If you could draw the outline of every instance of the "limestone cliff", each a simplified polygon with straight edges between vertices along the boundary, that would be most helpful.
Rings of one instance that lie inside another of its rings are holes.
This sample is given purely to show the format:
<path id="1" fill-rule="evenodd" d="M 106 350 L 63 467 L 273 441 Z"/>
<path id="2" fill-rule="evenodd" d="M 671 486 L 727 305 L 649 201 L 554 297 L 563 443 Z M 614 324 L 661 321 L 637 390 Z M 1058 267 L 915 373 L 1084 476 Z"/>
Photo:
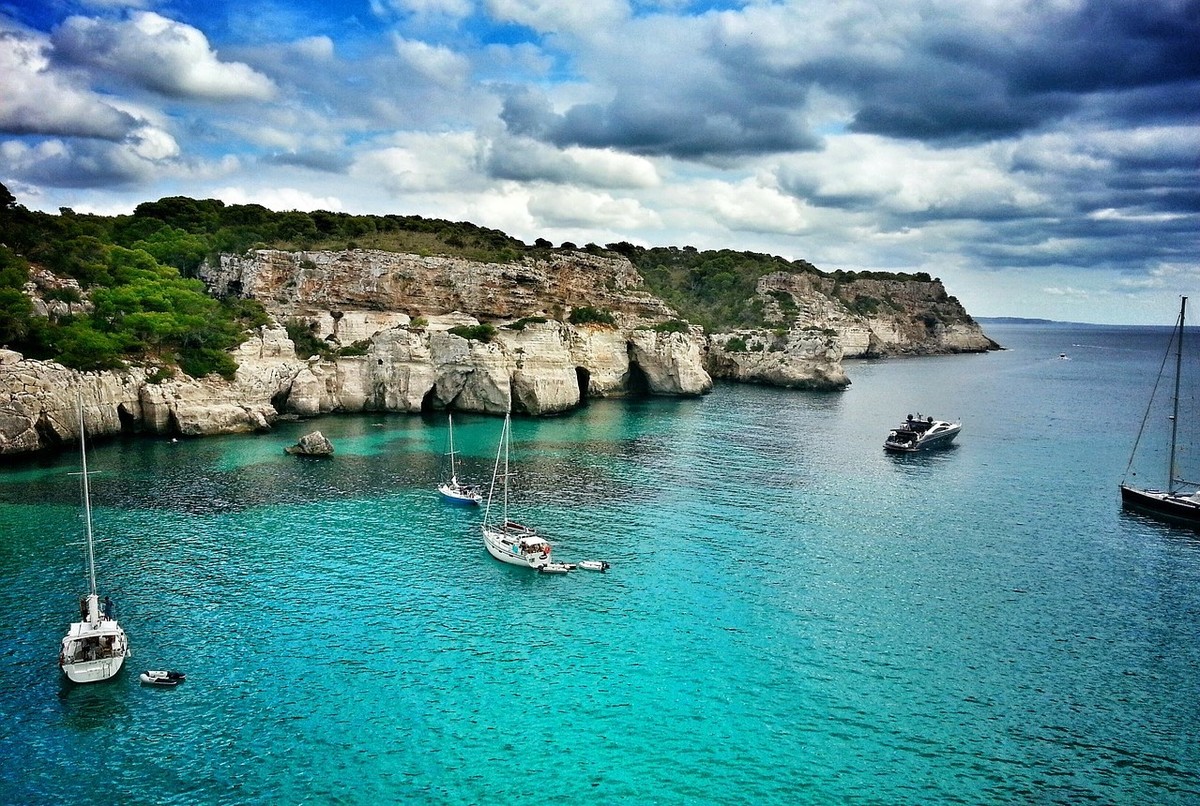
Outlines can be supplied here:
<path id="1" fill-rule="evenodd" d="M 834 277 L 805 273 L 776 272 L 759 278 L 755 294 L 771 329 L 745 330 L 713 335 L 707 367 L 716 378 L 800 388 L 837 389 L 850 384 L 840 362 L 845 358 L 976 352 L 998 349 L 956 299 L 948 295 L 940 281 L 859 279 L 843 282 Z"/>
<path id="2" fill-rule="evenodd" d="M 149 382 L 147 369 L 85 374 L 6 351 L 0 362 L 0 455 L 33 451 L 75 439 L 77 430 L 72 424 L 77 390 L 83 390 L 89 433 L 105 435 L 126 431 L 194 435 L 266 429 L 279 414 L 379 411 L 417 412 L 431 407 L 502 414 L 506 409 L 536 415 L 567 411 L 589 397 L 621 396 L 634 391 L 668 395 L 701 395 L 711 390 L 712 380 L 703 365 L 707 342 L 700 328 L 658 333 L 653 326 L 674 317 L 674 311 L 644 289 L 640 277 L 627 262 L 578 253 L 562 258 L 505 265 L 377 252 L 299 253 L 264 251 L 241 257 L 225 257 L 203 277 L 216 292 L 257 297 L 278 322 L 302 321 L 325 346 L 317 356 L 298 355 L 283 325 L 263 326 L 233 354 L 239 368 L 234 379 L 174 377 Z M 582 306 L 607 313 L 613 322 L 575 325 L 561 321 Z M 476 327 L 491 325 L 476 339 L 452 331 L 456 326 Z M 351 355 L 341 355 L 339 349 L 352 345 Z"/>
<path id="3" fill-rule="evenodd" d="M 806 389 L 840 389 L 850 383 L 841 365 L 843 357 L 976 351 L 996 348 L 939 282 L 838 278 L 809 273 L 775 273 L 760 278 L 756 292 L 769 328 L 708 335 L 679 321 L 676 312 L 649 291 L 626 258 L 565 251 L 504 264 L 363 250 L 291 253 L 264 249 L 239 256 L 227 255 L 205 268 L 201 277 L 216 294 L 239 294 L 259 300 L 276 321 L 260 329 L 233 353 L 239 368 L 233 380 L 163 376 L 152 367 L 88 374 L 0 350 L 0 455 L 26 453 L 77 439 L 76 396 L 82 394 L 88 433 L 109 435 L 124 431 L 195 435 L 266 429 L 278 415 L 373 411 L 415 412 L 431 408 L 500 413 L 508 409 L 535 415 L 567 411 L 588 398 L 638 393 L 700 396 L 712 388 L 712 377 Z M 306 327 L 321 347 L 299 356 L 284 323 Z M 38 275 L 37 288 L 55 288 L 55 277 Z M 87 310 L 86 294 L 80 293 L 79 309 Z"/>

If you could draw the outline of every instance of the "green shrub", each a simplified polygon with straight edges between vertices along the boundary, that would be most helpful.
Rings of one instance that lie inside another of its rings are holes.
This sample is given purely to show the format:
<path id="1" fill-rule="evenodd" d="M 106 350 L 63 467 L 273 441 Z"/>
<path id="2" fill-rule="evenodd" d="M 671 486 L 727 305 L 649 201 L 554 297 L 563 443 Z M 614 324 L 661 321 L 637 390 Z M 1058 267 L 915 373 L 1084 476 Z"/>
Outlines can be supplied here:
<path id="1" fill-rule="evenodd" d="M 491 341 L 496 336 L 498 331 L 494 326 L 487 324 L 479 324 L 481 325 L 469 326 L 462 325 L 451 328 L 449 332 L 460 337 L 469 340 L 475 340 L 487 343 Z"/>
<path id="2" fill-rule="evenodd" d="M 167 380 L 174 378 L 176 374 L 173 368 L 165 366 L 156 368 L 146 379 L 147 383 L 154 384 L 159 384 Z"/>
<path id="3" fill-rule="evenodd" d="M 725 342 L 724 347 L 724 352 L 747 352 L 747 345 L 743 337 L 736 336 Z"/>
<path id="4" fill-rule="evenodd" d="M 356 341 L 349 345 L 341 347 L 337 352 L 339 356 L 362 356 L 367 354 L 371 345 L 370 339 L 365 339 Z"/>
<path id="5" fill-rule="evenodd" d="M 797 311 L 798 307 L 792 295 L 783 291 L 772 291 L 768 294 L 778 303 L 785 314 L 791 314 Z"/>
<path id="6" fill-rule="evenodd" d="M 222 350 L 213 348 L 199 348 L 179 355 L 178 365 L 185 373 L 194 378 L 201 378 L 210 374 L 216 374 L 228 380 L 233 380 L 238 366 L 230 354 Z"/>
<path id="7" fill-rule="evenodd" d="M 574 307 L 569 316 L 568 321 L 572 324 L 576 325 L 593 324 L 600 324 L 612 326 L 616 324 L 615 318 L 610 311 L 599 309 L 590 306 Z"/>
<path id="8" fill-rule="evenodd" d="M 313 331 L 314 325 L 300 319 L 292 318 L 284 323 L 290 340 L 294 343 L 297 356 L 303 358 L 315 355 L 326 356 L 330 351 L 329 344 L 323 340 L 318 338 Z"/>
<path id="9" fill-rule="evenodd" d="M 49 289 L 42 293 L 42 297 L 46 300 L 61 301 L 69 303 L 77 303 L 82 301 L 81 293 L 75 288 L 67 286 L 57 288 Z"/>
<path id="10" fill-rule="evenodd" d="M 518 320 L 503 326 L 507 329 L 521 331 L 529 324 L 538 324 L 545 323 L 549 320 L 545 317 L 539 316 L 533 316 L 529 317 L 524 317 Z"/>
<path id="11" fill-rule="evenodd" d="M 864 316 L 870 316 L 877 312 L 883 302 L 877 298 L 865 295 L 855 296 L 853 300 L 846 303 L 846 307 L 853 313 Z"/>

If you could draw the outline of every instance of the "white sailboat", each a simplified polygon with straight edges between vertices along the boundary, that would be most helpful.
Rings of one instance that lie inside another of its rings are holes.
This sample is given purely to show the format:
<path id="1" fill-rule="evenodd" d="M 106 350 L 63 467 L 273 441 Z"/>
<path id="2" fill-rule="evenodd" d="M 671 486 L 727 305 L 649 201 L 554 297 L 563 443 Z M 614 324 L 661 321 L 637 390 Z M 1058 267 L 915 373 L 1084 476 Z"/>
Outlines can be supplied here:
<path id="1" fill-rule="evenodd" d="M 131 655 L 126 634 L 113 615 L 111 601 L 105 596 L 103 607 L 97 592 L 93 536 L 82 402 L 79 401 L 80 446 L 82 470 L 82 491 L 85 514 L 89 592 L 80 601 L 80 621 L 72 623 L 61 643 L 59 665 L 69 680 L 76 683 L 97 682 L 111 678 L 119 671 L 125 658 Z"/>
<path id="2" fill-rule="evenodd" d="M 512 474 L 509 467 L 510 415 L 506 412 L 491 485 L 489 489 L 488 500 L 481 529 L 486 550 L 496 559 L 506 563 L 523 566 L 542 571 L 570 570 L 566 565 L 552 562 L 550 543 L 538 534 L 534 528 L 511 520 L 508 516 L 509 480 Z M 499 518 L 492 519 L 492 512 L 495 507 Z M 500 502 L 496 501 L 499 482 Z"/>
<path id="3" fill-rule="evenodd" d="M 438 491 L 445 500 L 455 504 L 476 505 L 481 504 L 482 496 L 477 485 L 472 485 L 461 482 L 458 478 L 457 473 L 456 452 L 454 447 L 452 415 L 448 415 L 449 463 L 450 479 L 437 486 Z"/>

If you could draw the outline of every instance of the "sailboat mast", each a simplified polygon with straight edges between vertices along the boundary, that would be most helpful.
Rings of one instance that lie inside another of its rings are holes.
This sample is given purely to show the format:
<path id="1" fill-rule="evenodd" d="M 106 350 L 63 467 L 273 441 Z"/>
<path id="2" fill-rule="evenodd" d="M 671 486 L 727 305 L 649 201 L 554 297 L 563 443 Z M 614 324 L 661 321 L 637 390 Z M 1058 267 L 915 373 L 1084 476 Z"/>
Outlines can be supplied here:
<path id="1" fill-rule="evenodd" d="M 452 415 L 448 414 L 449 451 L 449 457 L 452 482 L 457 482 L 456 474 L 455 455 L 455 451 L 453 437 L 453 432 Z"/>
<path id="2" fill-rule="evenodd" d="M 1174 492 L 1177 480 L 1177 467 L 1176 454 L 1180 388 L 1185 316 L 1187 297 L 1183 296 L 1181 300 L 1181 308 L 1179 316 L 1176 350 L 1176 362 L 1172 408 L 1172 419 L 1169 461 L 1168 485 L 1169 491 Z"/>
<path id="3" fill-rule="evenodd" d="M 505 527 L 507 526 L 508 516 L 507 517 L 509 484 L 509 455 L 510 433 L 510 415 L 507 411 L 503 428 L 504 473 L 503 502 L 503 515 Z"/>
<path id="4" fill-rule="evenodd" d="M 82 478 L 88 559 L 89 594 L 94 597 L 97 592 L 95 573 L 92 521 L 90 502 L 90 493 L 85 444 L 86 436 L 81 398 L 77 401 L 80 432 L 80 445 L 82 472 Z"/>

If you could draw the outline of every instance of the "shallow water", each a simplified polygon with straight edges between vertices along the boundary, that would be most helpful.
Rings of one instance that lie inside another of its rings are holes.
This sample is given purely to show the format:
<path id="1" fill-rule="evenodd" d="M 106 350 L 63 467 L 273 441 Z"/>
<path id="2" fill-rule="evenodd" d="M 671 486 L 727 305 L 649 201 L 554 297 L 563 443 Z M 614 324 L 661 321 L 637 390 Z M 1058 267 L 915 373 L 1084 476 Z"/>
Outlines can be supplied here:
<path id="1" fill-rule="evenodd" d="M 861 803 L 1196 802 L 1200 797 L 1200 747 L 1192 732 L 1200 713 L 1200 538 L 1120 512 L 1117 488 L 1165 342 L 1163 330 L 993 326 L 988 333 L 1011 349 L 985 355 L 849 363 L 852 388 L 830 395 L 725 385 L 699 400 L 598 401 L 568 417 L 513 421 L 514 514 L 544 529 L 561 560 L 607 559 L 610 572 L 541 576 L 490 559 L 478 536 L 479 510 L 445 506 L 434 492 L 445 438 L 443 417 L 355 416 L 281 425 L 273 434 L 184 441 L 138 440 L 97 445 L 89 452 L 101 592 L 112 595 L 136 653 L 114 681 L 79 687 L 62 682 L 54 657 L 81 588 L 80 509 L 74 457 L 0 472 L 0 567 L 11 639 L 0 655 L 0 801 L 124 803 L 409 802 L 456 803 Z M 888 427 L 915 411 L 965 421 L 958 443 L 939 453 L 895 457 L 880 450 Z M 489 479 L 501 421 L 463 414 L 454 418 L 461 476 Z M 281 448 L 316 427 L 335 443 L 329 462 L 286 457 Z M 180 668 L 189 679 L 174 690 L 139 685 L 143 668 Z"/>

